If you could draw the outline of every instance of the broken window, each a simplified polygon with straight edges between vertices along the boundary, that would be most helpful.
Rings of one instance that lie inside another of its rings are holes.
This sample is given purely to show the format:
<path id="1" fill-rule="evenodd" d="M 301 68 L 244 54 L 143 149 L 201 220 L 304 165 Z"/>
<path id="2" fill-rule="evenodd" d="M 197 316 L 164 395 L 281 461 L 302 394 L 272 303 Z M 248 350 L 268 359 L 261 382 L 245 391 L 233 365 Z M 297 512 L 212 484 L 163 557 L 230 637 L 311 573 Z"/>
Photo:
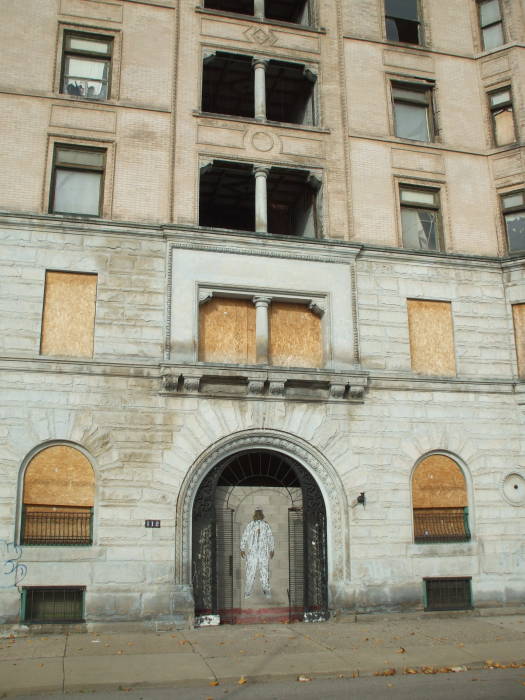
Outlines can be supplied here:
<path id="1" fill-rule="evenodd" d="M 401 219 L 404 247 L 423 250 L 441 250 L 441 245 L 439 192 L 433 189 L 408 186 L 400 186 Z"/>
<path id="2" fill-rule="evenodd" d="M 502 146 L 514 143 L 516 142 L 516 134 L 513 111 L 512 97 L 510 88 L 505 88 L 488 94 L 491 113 L 494 142 L 496 146 Z"/>
<path id="3" fill-rule="evenodd" d="M 255 16 L 261 19 L 267 19 L 305 25 L 310 25 L 310 0 L 204 0 L 204 8 L 227 12 Z"/>
<path id="4" fill-rule="evenodd" d="M 315 121 L 313 96 L 316 79 L 315 74 L 303 65 L 271 60 L 266 69 L 266 116 L 267 120 L 307 125 L 313 125 Z"/>
<path id="5" fill-rule="evenodd" d="M 254 87 L 252 58 L 248 56 L 218 52 L 204 58 L 202 89 L 202 110 L 206 112 L 252 118 L 254 118 Z"/>
<path id="6" fill-rule="evenodd" d="M 402 138 L 428 142 L 434 140 L 434 130 L 432 108 L 432 85 L 409 83 L 392 83 L 392 93 L 394 108 L 394 117 L 395 135 Z"/>
<path id="7" fill-rule="evenodd" d="M 105 36 L 69 32 L 65 32 L 64 39 L 61 92 L 69 95 L 94 99 L 108 99 L 112 48 L 112 39 Z"/>
<path id="8" fill-rule="evenodd" d="M 202 111 L 211 113 L 253 118 L 263 121 L 267 120 L 306 125 L 315 124 L 314 89 L 316 78 L 315 74 L 303 65 L 221 52 L 217 52 L 204 58 L 202 88 Z"/>
<path id="9" fill-rule="evenodd" d="M 385 10 L 386 34 L 388 40 L 413 44 L 422 44 L 421 31 L 421 26 L 419 13 L 418 0 L 385 0 Z"/>
<path id="10" fill-rule="evenodd" d="M 501 200 L 507 236 L 508 248 L 509 252 L 521 251 L 525 251 L 525 190 L 522 190 L 502 195 Z"/>
<path id="11" fill-rule="evenodd" d="M 499 0 L 481 0 L 478 4 L 480 25 L 483 48 L 486 50 L 490 50 L 504 44 L 503 24 Z"/>
<path id="12" fill-rule="evenodd" d="M 201 168 L 200 187 L 199 225 L 204 226 L 291 236 L 300 236 L 313 238 L 318 236 L 317 198 L 320 181 L 308 171 L 233 163 L 222 161 L 214 161 Z"/>
<path id="13" fill-rule="evenodd" d="M 105 153 L 104 149 L 88 148 L 56 144 L 54 152 L 52 178 L 50 194 L 50 213 L 67 213 L 94 216 L 99 216 L 102 204 L 102 187 L 105 164 Z"/>

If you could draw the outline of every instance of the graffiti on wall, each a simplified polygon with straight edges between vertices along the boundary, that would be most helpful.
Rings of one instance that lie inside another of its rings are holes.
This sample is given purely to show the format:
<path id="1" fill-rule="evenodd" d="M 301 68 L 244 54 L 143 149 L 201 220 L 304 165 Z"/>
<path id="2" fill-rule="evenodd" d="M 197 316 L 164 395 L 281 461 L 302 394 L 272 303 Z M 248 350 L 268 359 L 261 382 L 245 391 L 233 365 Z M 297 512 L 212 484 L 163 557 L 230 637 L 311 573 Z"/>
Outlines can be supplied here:
<path id="1" fill-rule="evenodd" d="M 6 540 L 0 540 L 0 561 L 2 565 L 0 580 L 0 588 L 9 588 L 18 586 L 25 577 L 27 573 L 27 566 L 20 562 L 22 555 L 22 548 L 14 542 L 10 542 Z"/>

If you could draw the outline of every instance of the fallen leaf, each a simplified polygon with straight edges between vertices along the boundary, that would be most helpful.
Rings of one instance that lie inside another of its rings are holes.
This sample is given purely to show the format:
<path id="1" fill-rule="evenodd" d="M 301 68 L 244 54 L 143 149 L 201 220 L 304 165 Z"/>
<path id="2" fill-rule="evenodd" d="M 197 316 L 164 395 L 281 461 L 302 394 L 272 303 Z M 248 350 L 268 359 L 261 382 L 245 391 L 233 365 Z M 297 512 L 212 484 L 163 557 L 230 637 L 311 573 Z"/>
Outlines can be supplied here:
<path id="1" fill-rule="evenodd" d="M 45 664 L 41 663 L 37 665 L 41 668 L 45 666 L 43 665 Z"/>
<path id="2" fill-rule="evenodd" d="M 404 671 L 405 674 L 414 675 L 412 674 L 417 674 L 418 672 L 416 669 L 412 668 L 406 668 Z"/>
<path id="3" fill-rule="evenodd" d="M 173 638 L 177 638 L 177 635 L 173 634 L 170 636 Z"/>
<path id="4" fill-rule="evenodd" d="M 393 686 L 393 684 L 391 683 L 389 683 L 388 682 L 387 687 L 392 688 Z"/>
<path id="5" fill-rule="evenodd" d="M 352 674 L 352 678 L 358 678 L 359 676 L 359 671 L 354 671 Z"/>
<path id="6" fill-rule="evenodd" d="M 215 680 L 216 681 L 213 681 L 209 682 L 209 686 L 210 686 L 214 687 L 219 685 L 219 682 Z"/>
<path id="7" fill-rule="evenodd" d="M 401 654 L 406 653 L 406 649 L 402 647 L 401 647 L 395 652 Z"/>
<path id="8" fill-rule="evenodd" d="M 456 646 L 461 648 L 465 646 L 464 643 L 458 643 Z"/>
<path id="9" fill-rule="evenodd" d="M 309 682 L 313 679 L 309 677 L 304 675 L 301 675 L 296 679 L 300 682 Z"/>
<path id="10" fill-rule="evenodd" d="M 123 650 L 119 650 L 116 652 L 118 655 L 122 655 L 124 653 Z"/>
<path id="11" fill-rule="evenodd" d="M 242 675 L 238 681 L 238 684 L 241 685 L 245 684 L 247 683 L 247 679 L 243 676 Z"/>
<path id="12" fill-rule="evenodd" d="M 396 669 L 394 668 L 388 668 L 384 670 L 377 672 L 373 675 L 377 676 L 392 676 L 396 674 Z"/>
<path id="13" fill-rule="evenodd" d="M 134 646 L 135 643 L 133 642 L 128 642 L 127 645 L 130 646 Z"/>
<path id="14" fill-rule="evenodd" d="M 422 665 L 421 670 L 424 674 L 433 674 L 437 673 L 437 671 L 434 667 L 430 666 L 423 666 Z"/>

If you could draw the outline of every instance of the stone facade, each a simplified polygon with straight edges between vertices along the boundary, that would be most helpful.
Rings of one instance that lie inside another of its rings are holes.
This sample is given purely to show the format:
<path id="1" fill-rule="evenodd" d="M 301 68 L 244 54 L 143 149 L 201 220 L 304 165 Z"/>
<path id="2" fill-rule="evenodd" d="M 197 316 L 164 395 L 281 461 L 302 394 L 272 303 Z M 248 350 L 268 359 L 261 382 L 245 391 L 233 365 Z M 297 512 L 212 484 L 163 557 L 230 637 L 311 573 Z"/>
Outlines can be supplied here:
<path id="1" fill-rule="evenodd" d="M 310 0 L 310 26 L 207 9 L 193 0 L 27 0 L 22 4 L 1 0 L 4 53 L 0 102 L 3 151 L 0 172 L 1 294 L 0 377 L 0 540 L 4 570 L 0 587 L 0 623 L 19 623 L 21 590 L 39 586 L 85 587 L 85 618 L 88 623 L 124 621 L 188 624 L 193 620 L 191 529 L 193 500 L 202 478 L 221 458 L 249 448 L 288 454 L 312 473 L 324 497 L 327 515 L 328 597 L 330 611 L 422 609 L 425 578 L 470 577 L 475 608 L 525 604 L 525 488 L 524 393 L 517 362 L 512 305 L 525 303 L 523 254 L 509 254 L 499 195 L 525 189 L 525 7 L 522 0 L 501 0 L 505 44 L 483 51 L 475 0 L 420 0 L 422 46 L 386 40 L 382 3 L 371 0 Z M 198 308 L 212 295 L 256 297 L 306 304 L 321 320 L 323 367 L 199 363 Z M 318 239 L 199 227 L 199 171 L 213 161 L 309 171 L 321 185 L 317 195 Z M 305 65 L 315 76 L 315 126 L 250 118 L 201 112 L 202 63 L 213 51 Z M 57 444 L 73 445 L 87 456 L 95 470 L 96 492 L 91 546 L 23 546 L 21 536 L 24 470 L 38 450 Z M 410 481 L 417 462 L 431 453 L 449 455 L 463 470 L 468 492 L 470 541 L 415 544 Z M 92 359 L 40 354 L 45 275 L 48 270 L 98 275 Z M 100 217 L 50 212 L 54 144 L 103 150 L 105 154 Z M 412 372 L 407 299 L 451 302 L 455 377 Z M 110 99 L 96 100 L 61 93 L 62 59 L 67 32 L 112 40 Z M 411 250 L 403 247 L 400 184 L 439 191 L 442 250 Z M 431 85 L 434 138 L 427 143 L 396 137 L 391 82 Z M 517 142 L 495 148 L 487 93 L 511 84 Z M 161 528 L 145 529 L 144 521 L 160 518 Z"/>

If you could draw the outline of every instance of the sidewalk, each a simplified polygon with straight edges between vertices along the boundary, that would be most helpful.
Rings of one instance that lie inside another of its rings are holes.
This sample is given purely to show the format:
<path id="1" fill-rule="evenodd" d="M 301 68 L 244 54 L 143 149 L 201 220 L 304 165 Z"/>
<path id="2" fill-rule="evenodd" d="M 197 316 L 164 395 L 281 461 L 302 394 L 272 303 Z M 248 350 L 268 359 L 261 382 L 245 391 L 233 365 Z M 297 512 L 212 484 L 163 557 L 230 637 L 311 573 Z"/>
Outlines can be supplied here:
<path id="1" fill-rule="evenodd" d="M 307 623 L 210 627 L 185 631 L 106 633 L 80 633 L 64 635 L 6 636 L 0 639 L 0 695 L 8 695 L 157 686 L 207 685 L 211 682 L 238 681 L 242 676 L 249 682 L 306 677 L 372 675 L 395 669 L 397 673 L 424 672 L 422 667 L 446 670 L 451 667 L 479 668 L 491 664 L 525 663 L 525 614 L 503 615 L 483 617 L 459 614 L 448 617 L 391 614 L 359 617 L 357 622 L 338 621 L 314 624 Z"/>

